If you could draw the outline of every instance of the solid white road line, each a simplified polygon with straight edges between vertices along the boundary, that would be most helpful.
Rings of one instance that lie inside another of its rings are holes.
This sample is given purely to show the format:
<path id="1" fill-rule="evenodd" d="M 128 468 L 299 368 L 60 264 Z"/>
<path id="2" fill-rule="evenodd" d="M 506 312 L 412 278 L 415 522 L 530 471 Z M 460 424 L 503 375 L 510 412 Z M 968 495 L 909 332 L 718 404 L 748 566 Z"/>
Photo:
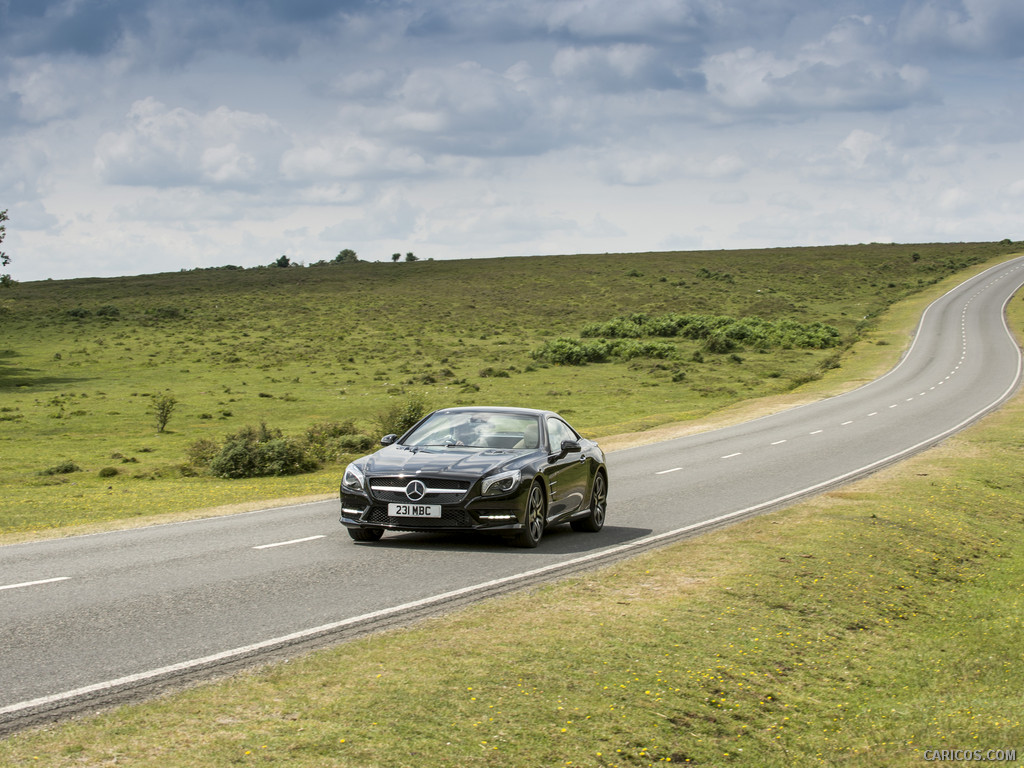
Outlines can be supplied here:
<path id="1" fill-rule="evenodd" d="M 657 475 L 663 475 L 679 471 L 683 468 L 681 467 L 672 468 L 654 473 Z"/>
<path id="2" fill-rule="evenodd" d="M 0 586 L 0 591 L 40 585 L 68 580 L 72 577 L 56 577 L 54 578 L 13 584 Z"/>

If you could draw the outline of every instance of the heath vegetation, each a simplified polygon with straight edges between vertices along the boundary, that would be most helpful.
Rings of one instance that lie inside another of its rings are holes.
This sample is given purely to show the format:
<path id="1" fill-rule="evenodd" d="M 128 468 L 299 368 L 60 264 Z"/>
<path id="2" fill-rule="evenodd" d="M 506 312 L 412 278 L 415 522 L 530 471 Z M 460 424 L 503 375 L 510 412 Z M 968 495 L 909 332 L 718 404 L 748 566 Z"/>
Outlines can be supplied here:
<path id="1" fill-rule="evenodd" d="M 1013 252 L 1013 243 L 895 244 L 734 251 L 608 254 L 453 261 L 405 258 L 394 263 L 366 263 L 348 256 L 307 267 L 217 268 L 123 278 L 30 282 L 9 286 L 0 296 L 0 532 L 29 531 L 257 500 L 334 493 L 340 464 L 369 449 L 386 432 L 400 432 L 432 406 L 485 403 L 542 407 L 560 411 L 589 435 L 598 437 L 699 417 L 748 398 L 786 392 L 841 364 L 850 344 L 870 332 L 878 315 L 896 302 L 966 267 Z M 50 468 L 74 465 L 78 471 L 47 473 Z"/>

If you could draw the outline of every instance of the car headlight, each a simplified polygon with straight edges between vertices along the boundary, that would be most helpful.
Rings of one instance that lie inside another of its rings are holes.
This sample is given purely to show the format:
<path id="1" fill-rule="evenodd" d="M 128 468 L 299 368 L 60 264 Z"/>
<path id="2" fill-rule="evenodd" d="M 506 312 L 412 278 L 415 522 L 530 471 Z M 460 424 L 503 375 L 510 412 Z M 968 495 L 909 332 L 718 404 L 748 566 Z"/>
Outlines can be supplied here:
<path id="1" fill-rule="evenodd" d="M 482 494 L 485 496 L 502 495 L 513 492 L 518 486 L 521 480 L 521 471 L 516 470 L 501 473 L 485 479 L 482 485 Z"/>
<path id="2" fill-rule="evenodd" d="M 342 481 L 342 487 L 349 490 L 353 490 L 359 492 L 363 492 L 365 488 L 365 478 L 362 472 L 358 466 L 354 464 L 349 464 L 345 471 Z"/>

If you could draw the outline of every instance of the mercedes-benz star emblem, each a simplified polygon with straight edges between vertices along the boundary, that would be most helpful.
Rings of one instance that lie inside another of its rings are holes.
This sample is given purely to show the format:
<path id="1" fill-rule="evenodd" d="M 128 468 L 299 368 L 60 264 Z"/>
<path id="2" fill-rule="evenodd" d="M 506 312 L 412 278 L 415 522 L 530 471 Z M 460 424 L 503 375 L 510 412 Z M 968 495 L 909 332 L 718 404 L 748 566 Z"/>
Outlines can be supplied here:
<path id="1" fill-rule="evenodd" d="M 419 501 L 426 495 L 426 488 L 424 483 L 418 480 L 412 480 L 405 488 L 405 493 L 408 499 L 412 501 Z"/>

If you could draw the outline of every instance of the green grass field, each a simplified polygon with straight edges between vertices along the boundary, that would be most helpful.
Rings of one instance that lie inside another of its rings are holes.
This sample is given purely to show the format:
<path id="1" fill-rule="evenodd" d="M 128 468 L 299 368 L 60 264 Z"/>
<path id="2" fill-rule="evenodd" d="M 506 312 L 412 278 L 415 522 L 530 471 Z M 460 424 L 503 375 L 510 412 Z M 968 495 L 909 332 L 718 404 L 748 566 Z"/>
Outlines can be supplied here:
<path id="1" fill-rule="evenodd" d="M 189 448 L 201 440 L 217 442 L 245 427 L 264 423 L 298 439 L 316 424 L 353 422 L 355 430 L 379 438 L 378 414 L 414 396 L 436 405 L 484 403 L 544 407 L 560 411 L 590 436 L 602 437 L 698 418 L 749 399 L 790 392 L 836 365 L 850 366 L 849 345 L 871 333 L 881 312 L 952 274 L 1012 252 L 1011 242 L 962 244 L 873 245 L 743 251 L 589 255 L 389 264 L 368 263 L 283 269 L 214 269 L 134 277 L 25 283 L 0 294 L 0 535 L 38 535 L 53 531 L 255 504 L 265 500 L 333 495 L 345 453 L 336 451 L 319 472 L 241 480 L 223 480 L 189 464 Z M 663 353 L 582 365 L 554 365 L 534 354 L 561 337 L 580 344 L 585 327 L 638 313 L 749 317 L 836 328 L 839 346 L 819 349 L 744 342 L 727 351 L 708 351 L 706 340 L 682 338 L 640 339 Z M 152 407 L 161 396 L 178 401 L 164 432 L 158 433 Z"/>
<path id="2" fill-rule="evenodd" d="M 1016 756 L 995 765 L 1024 765 L 1024 482 L 1024 395 L 1018 394 L 1008 405 L 940 446 L 872 476 L 780 512 L 765 515 L 592 573 L 498 599 L 452 614 L 145 703 L 0 740 L 0 765 L 176 767 L 263 766 L 395 768 L 579 766 L 601 768 L 686 764 L 709 766 L 920 766 L 934 750 L 977 750 L 981 756 Z M 917 314 L 909 301 L 888 314 L 878 339 L 901 336 Z M 1019 338 L 1024 328 L 1024 299 L 1016 297 L 1008 309 Z M 871 357 L 861 341 L 858 360 Z"/>

